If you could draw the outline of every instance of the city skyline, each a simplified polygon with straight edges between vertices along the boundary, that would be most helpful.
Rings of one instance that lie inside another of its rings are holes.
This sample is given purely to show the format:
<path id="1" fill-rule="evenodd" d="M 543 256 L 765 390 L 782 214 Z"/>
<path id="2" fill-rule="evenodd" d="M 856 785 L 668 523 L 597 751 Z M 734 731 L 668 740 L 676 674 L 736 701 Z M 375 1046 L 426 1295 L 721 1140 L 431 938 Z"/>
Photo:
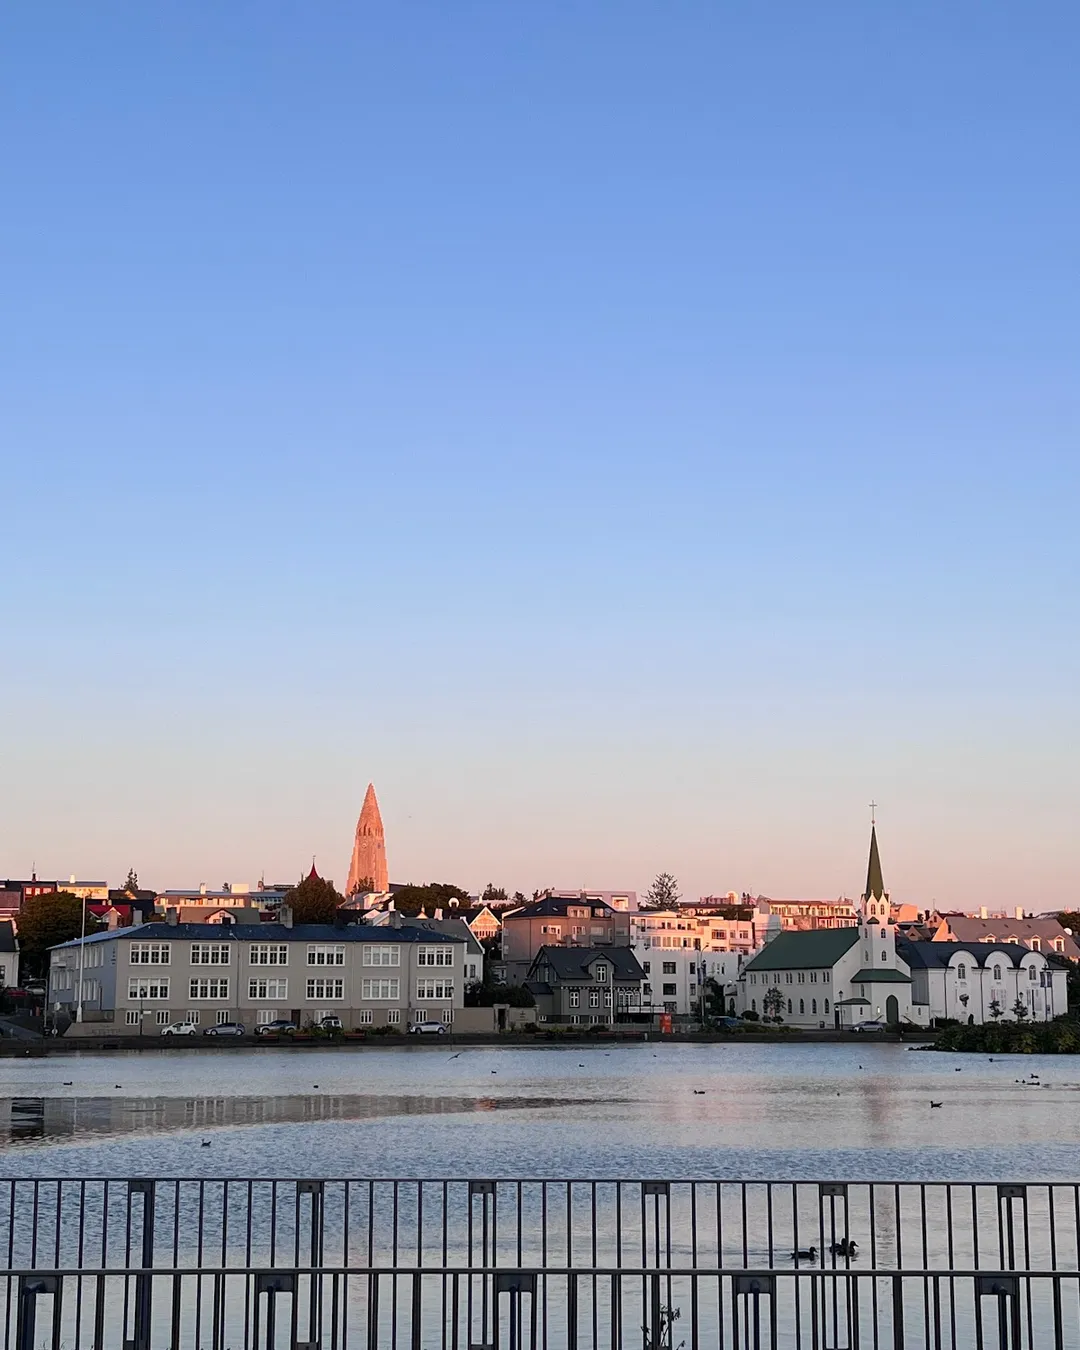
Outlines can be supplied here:
<path id="1" fill-rule="evenodd" d="M 1076 622 L 1079 387 L 1075 254 L 1080 188 L 1068 172 L 1080 102 L 1073 64 L 1080 10 L 1052 3 L 1031 23 L 1000 7 L 672 6 L 605 0 L 572 12 L 491 4 L 461 9 L 274 5 L 94 7 L 58 0 L 0 12 L 0 67 L 11 124 L 0 240 L 7 267 L 0 373 L 5 461 L 0 603 L 8 642 L 0 676 L 0 870 L 124 874 L 131 864 L 164 881 L 291 875 L 314 852 L 339 885 L 363 783 L 379 783 L 395 878 L 641 888 L 666 869 L 692 894 L 730 887 L 783 895 L 858 893 L 865 802 L 880 798 L 894 896 L 967 907 L 1072 899 L 1080 878 L 1069 840 L 1080 803 L 1080 626 Z"/>

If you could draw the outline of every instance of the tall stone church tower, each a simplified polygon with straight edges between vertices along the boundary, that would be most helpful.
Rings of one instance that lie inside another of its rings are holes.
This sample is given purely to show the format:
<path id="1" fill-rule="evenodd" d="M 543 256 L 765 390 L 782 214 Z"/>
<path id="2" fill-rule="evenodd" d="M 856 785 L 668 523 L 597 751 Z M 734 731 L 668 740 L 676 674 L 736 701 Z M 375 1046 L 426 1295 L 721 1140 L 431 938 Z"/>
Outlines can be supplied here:
<path id="1" fill-rule="evenodd" d="M 346 891 L 346 896 L 350 897 L 358 892 L 369 891 L 385 894 L 389 888 L 388 875 L 383 824 L 373 784 L 369 783 L 356 829 Z"/>

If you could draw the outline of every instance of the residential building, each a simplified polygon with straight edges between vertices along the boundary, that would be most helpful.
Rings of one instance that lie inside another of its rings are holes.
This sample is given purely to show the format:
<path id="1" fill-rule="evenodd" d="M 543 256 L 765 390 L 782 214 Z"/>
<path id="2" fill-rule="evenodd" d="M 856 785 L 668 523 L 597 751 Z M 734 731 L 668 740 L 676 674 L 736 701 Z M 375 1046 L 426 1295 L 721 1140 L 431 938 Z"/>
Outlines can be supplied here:
<path id="1" fill-rule="evenodd" d="M 929 1005 L 933 1017 L 980 1024 L 1002 1017 L 1013 1020 L 1018 999 L 1030 1021 L 1048 1021 L 1067 1011 L 1067 967 L 1050 961 L 1045 954 L 1018 943 L 996 944 L 978 942 L 908 941 L 900 939 L 897 946 L 913 977 L 913 999 Z"/>
<path id="2" fill-rule="evenodd" d="M 637 893 L 632 890 L 613 891 L 609 890 L 569 890 L 545 889 L 536 899 L 546 898 L 595 902 L 604 904 L 615 910 L 622 912 L 635 912 L 639 907 Z"/>
<path id="3" fill-rule="evenodd" d="M 511 979 L 525 977 L 529 966 L 542 948 L 560 946 L 594 947 L 607 946 L 630 946 L 630 917 L 627 912 L 614 910 L 603 901 L 575 898 L 557 898 L 549 896 L 502 913 L 503 959 Z"/>
<path id="4" fill-rule="evenodd" d="M 683 1018 L 700 1017 L 703 992 L 701 970 L 703 954 L 693 948 L 679 949 L 645 948 L 636 944 L 632 948 L 644 973 L 641 994 L 642 1010 L 656 1014 L 667 1013 Z"/>
<path id="5" fill-rule="evenodd" d="M 38 879 L 35 872 L 29 881 L 10 879 L 0 882 L 0 917 L 18 914 L 27 899 L 45 894 L 54 893 L 58 890 L 58 883 L 54 881 L 43 881 Z"/>
<path id="6" fill-rule="evenodd" d="M 72 874 L 67 882 L 57 882 L 58 888 L 89 903 L 100 904 L 107 904 L 109 899 L 109 888 L 106 881 L 79 881 Z"/>
<path id="7" fill-rule="evenodd" d="M 1067 932 L 1055 918 L 1037 918 L 1025 916 L 1021 909 L 1012 918 L 1004 915 L 972 917 L 954 914 L 942 915 L 934 930 L 933 940 L 937 942 L 1005 944 L 1020 945 L 1032 951 L 1054 953 L 1070 961 L 1080 961 L 1080 946 L 1073 935 Z"/>
<path id="8" fill-rule="evenodd" d="M 288 888 L 252 887 L 248 882 L 225 882 L 218 890 L 201 883 L 197 889 L 166 890 L 155 895 L 155 910 L 162 919 L 171 910 L 181 912 L 185 921 L 209 921 L 207 918 L 197 920 L 195 911 L 200 911 L 208 916 L 231 910 L 237 911 L 238 921 L 249 922 L 251 913 L 262 912 L 274 913 L 284 901 Z"/>
<path id="9" fill-rule="evenodd" d="M 164 1026 L 186 1020 L 202 1027 L 237 1019 L 250 1029 L 281 1017 L 302 1025 L 334 1012 L 348 1029 L 390 1025 L 405 1030 L 411 1021 L 437 1019 L 460 1029 L 486 1030 L 492 1023 L 491 1009 L 463 1009 L 465 941 L 416 927 L 375 927 L 364 925 L 293 925 L 286 906 L 282 922 L 226 925 L 209 931 L 207 924 L 157 923 L 114 929 L 52 948 L 48 997 L 50 1013 L 75 1017 L 80 969 L 83 983 L 83 1033 L 153 1034 Z"/>
<path id="10" fill-rule="evenodd" d="M 451 901 L 450 913 L 455 917 L 463 919 L 468 925 L 475 938 L 481 943 L 488 942 L 498 937 L 502 930 L 502 924 L 498 915 L 487 904 L 476 907 L 456 907 Z"/>
<path id="11" fill-rule="evenodd" d="M 0 924 L 0 988 L 19 988 L 19 947 L 14 924 L 11 920 L 2 920 Z"/>
<path id="12" fill-rule="evenodd" d="M 856 926 L 860 920 L 856 903 L 842 896 L 836 900 L 781 899 L 759 898 L 758 907 L 764 914 L 777 914 L 785 931 L 808 931 Z"/>
<path id="13" fill-rule="evenodd" d="M 366 922 L 373 927 L 414 928 L 423 932 L 437 932 L 446 937 L 453 938 L 464 944 L 462 967 L 464 985 L 483 983 L 485 951 L 465 921 L 456 915 L 447 918 L 440 912 L 432 919 L 399 915 L 396 911 L 382 911 L 369 915 Z"/>
<path id="14" fill-rule="evenodd" d="M 641 992 L 644 973 L 629 946 L 602 947 L 542 946 L 531 963 L 526 984 L 536 1000 L 537 1020 L 543 1023 L 613 1025 L 617 1019 L 641 1015 Z"/>

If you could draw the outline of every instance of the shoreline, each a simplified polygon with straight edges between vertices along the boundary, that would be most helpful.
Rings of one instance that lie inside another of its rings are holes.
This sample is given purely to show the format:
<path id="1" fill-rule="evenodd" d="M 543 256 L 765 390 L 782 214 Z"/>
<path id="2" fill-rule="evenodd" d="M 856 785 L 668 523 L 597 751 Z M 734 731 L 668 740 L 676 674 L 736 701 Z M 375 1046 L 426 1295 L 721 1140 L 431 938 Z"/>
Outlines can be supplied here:
<path id="1" fill-rule="evenodd" d="M 932 1046 L 938 1033 L 919 1031 L 909 1033 L 797 1032 L 780 1035 L 765 1033 L 636 1033 L 617 1035 L 479 1033 L 420 1038 L 407 1036 L 342 1039 L 295 1037 L 278 1038 L 148 1037 L 6 1038 L 0 1041 L 0 1058 L 52 1057 L 86 1053 L 101 1054 L 129 1051 L 174 1053 L 194 1049 L 211 1053 L 253 1049 L 282 1050 L 296 1054 L 311 1049 L 345 1052 L 390 1049 L 395 1050 L 502 1047 L 543 1049 L 594 1046 L 729 1045 L 754 1044 L 793 1046 L 805 1044 L 833 1044 L 860 1047 L 885 1043 Z"/>

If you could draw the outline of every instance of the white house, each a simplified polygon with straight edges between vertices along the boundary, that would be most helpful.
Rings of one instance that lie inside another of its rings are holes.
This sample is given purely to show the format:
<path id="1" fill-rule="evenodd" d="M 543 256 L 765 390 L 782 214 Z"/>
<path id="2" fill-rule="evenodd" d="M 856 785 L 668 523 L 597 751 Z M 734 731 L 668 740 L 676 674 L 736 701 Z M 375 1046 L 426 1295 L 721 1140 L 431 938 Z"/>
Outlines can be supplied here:
<path id="1" fill-rule="evenodd" d="M 999 1016 L 1014 1021 L 1017 999 L 1024 1006 L 1029 1021 L 1049 1021 L 1067 1010 L 1067 969 L 1050 963 L 1045 954 L 1017 944 L 914 942 L 901 940 L 899 947 L 911 971 L 915 998 L 929 1003 L 933 1016 L 981 1025 Z"/>

